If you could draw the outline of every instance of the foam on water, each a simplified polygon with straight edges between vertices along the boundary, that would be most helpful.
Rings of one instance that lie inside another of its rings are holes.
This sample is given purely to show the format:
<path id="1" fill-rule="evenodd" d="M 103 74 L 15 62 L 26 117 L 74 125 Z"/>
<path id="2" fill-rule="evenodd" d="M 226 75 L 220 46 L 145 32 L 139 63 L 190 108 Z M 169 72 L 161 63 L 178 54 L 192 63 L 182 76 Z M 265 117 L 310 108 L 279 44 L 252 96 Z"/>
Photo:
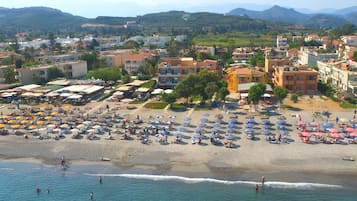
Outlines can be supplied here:
<path id="1" fill-rule="evenodd" d="M 116 177 L 121 177 L 135 179 L 140 179 L 156 181 L 178 181 L 191 184 L 208 182 L 229 185 L 239 184 L 248 185 L 255 185 L 258 183 L 255 181 L 238 181 L 222 180 L 211 178 L 194 178 L 179 176 L 158 175 L 138 174 L 86 174 L 84 175 L 93 176 Z M 292 183 L 286 182 L 268 181 L 270 182 L 265 182 L 265 186 L 273 188 L 290 189 L 295 189 L 310 190 L 318 188 L 342 188 L 342 185 L 323 184 L 317 183 Z"/>

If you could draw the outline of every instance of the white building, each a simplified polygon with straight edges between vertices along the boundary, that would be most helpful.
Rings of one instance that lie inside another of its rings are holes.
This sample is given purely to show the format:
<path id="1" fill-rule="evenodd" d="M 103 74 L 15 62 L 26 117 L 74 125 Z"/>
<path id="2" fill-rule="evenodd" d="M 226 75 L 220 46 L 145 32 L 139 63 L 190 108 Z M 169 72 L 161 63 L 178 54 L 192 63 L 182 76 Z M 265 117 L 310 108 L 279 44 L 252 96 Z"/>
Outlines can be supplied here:
<path id="1" fill-rule="evenodd" d="M 63 71 L 65 75 L 66 78 L 70 79 L 81 78 L 87 75 L 87 62 L 85 61 L 74 61 L 76 62 L 71 62 L 59 63 L 43 66 L 28 67 L 16 69 L 17 73 L 18 73 L 17 77 L 19 81 L 23 84 L 30 84 L 40 82 L 44 82 L 48 80 L 49 76 L 49 69 L 55 67 Z"/>
<path id="2" fill-rule="evenodd" d="M 345 91 L 350 93 L 355 94 L 357 93 L 357 63 L 352 61 L 342 60 L 344 61 L 331 62 L 327 62 L 319 61 L 317 62 L 319 70 L 319 79 L 324 82 L 330 84 L 334 87 L 339 91 Z"/>
<path id="3" fill-rule="evenodd" d="M 341 40 L 345 43 L 345 45 L 353 46 L 357 46 L 357 35 L 344 35 L 346 36 L 341 36 Z"/>
<path id="4" fill-rule="evenodd" d="M 277 48 L 284 51 L 288 49 L 288 42 L 286 37 L 285 39 L 282 35 L 278 35 L 277 38 L 276 42 Z"/>

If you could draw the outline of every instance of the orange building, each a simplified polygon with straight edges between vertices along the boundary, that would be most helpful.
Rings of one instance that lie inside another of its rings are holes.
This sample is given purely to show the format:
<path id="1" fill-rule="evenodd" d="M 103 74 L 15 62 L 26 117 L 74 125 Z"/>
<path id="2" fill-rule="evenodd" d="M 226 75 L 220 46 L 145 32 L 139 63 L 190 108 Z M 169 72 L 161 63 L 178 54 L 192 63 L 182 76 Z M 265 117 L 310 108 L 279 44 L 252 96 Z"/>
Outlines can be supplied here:
<path id="1" fill-rule="evenodd" d="M 291 65 L 293 61 L 293 59 L 292 57 L 278 58 L 269 56 L 265 56 L 265 72 L 267 72 L 269 76 L 271 76 L 273 72 L 273 67 L 276 66 L 280 66 Z"/>
<path id="2" fill-rule="evenodd" d="M 253 68 L 248 68 L 237 66 L 236 67 L 232 67 L 226 70 L 227 74 L 226 77 L 228 84 L 228 90 L 232 93 L 237 93 L 238 91 L 238 85 L 244 83 L 249 83 L 254 82 L 258 83 L 259 82 L 266 83 L 267 81 L 267 73 Z"/>
<path id="3" fill-rule="evenodd" d="M 274 76 L 273 82 L 274 86 L 280 86 L 285 88 L 289 90 L 289 92 L 294 92 L 298 91 L 303 93 L 306 94 L 313 94 L 317 92 L 318 76 L 318 72 L 306 66 L 296 67 L 284 66 L 286 67 L 275 67 L 273 76 Z"/>

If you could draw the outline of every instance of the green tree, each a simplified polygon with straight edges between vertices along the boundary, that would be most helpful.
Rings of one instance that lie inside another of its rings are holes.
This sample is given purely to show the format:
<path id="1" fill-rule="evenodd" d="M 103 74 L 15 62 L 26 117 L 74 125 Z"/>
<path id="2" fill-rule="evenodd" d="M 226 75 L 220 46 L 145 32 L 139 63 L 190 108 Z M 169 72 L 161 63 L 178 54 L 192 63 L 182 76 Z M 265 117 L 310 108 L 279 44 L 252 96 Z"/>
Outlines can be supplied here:
<path id="1" fill-rule="evenodd" d="M 204 91 L 208 100 L 211 100 L 213 96 L 216 92 L 218 92 L 219 89 L 216 83 L 214 82 L 209 82 L 204 89 Z"/>
<path id="2" fill-rule="evenodd" d="M 355 60 L 357 63 L 357 51 L 355 51 L 353 55 L 354 62 Z"/>
<path id="3" fill-rule="evenodd" d="M 56 42 L 54 34 L 52 32 L 48 34 L 48 38 L 50 43 L 49 42 L 49 47 L 51 51 L 54 51 L 55 50 L 55 46 Z"/>
<path id="4" fill-rule="evenodd" d="M 84 60 L 87 61 L 88 70 L 95 69 L 93 68 L 98 68 L 100 64 L 100 59 L 99 61 L 98 54 L 95 52 L 89 52 L 91 53 L 86 53 L 80 56 L 80 60 Z"/>
<path id="5" fill-rule="evenodd" d="M 187 99 L 187 101 L 189 97 L 195 94 L 194 92 L 195 92 L 193 87 L 198 81 L 198 76 L 193 74 L 191 74 L 177 84 L 175 88 L 175 91 L 178 97 L 183 97 Z"/>
<path id="6" fill-rule="evenodd" d="M 10 67 L 7 67 L 3 69 L 3 74 L 5 79 L 5 83 L 9 83 L 7 84 L 14 83 L 16 81 L 15 77 L 15 73 L 14 68 Z"/>
<path id="7" fill-rule="evenodd" d="M 86 77 L 90 78 L 101 79 L 105 81 L 115 81 L 120 80 L 122 76 L 121 75 L 121 70 L 118 68 L 97 68 L 99 69 L 95 69 L 88 72 L 88 76 Z"/>
<path id="8" fill-rule="evenodd" d="M 250 87 L 249 91 L 248 92 L 248 99 L 253 102 L 254 105 L 256 110 L 257 110 L 256 106 L 261 98 L 261 96 L 265 93 L 266 87 L 267 86 L 263 83 L 259 83 L 257 84 L 256 84 Z"/>
<path id="9" fill-rule="evenodd" d="M 290 98 L 292 102 L 293 101 L 295 104 L 298 100 L 298 98 L 299 96 L 295 93 L 293 94 L 292 94 Z"/>
<path id="10" fill-rule="evenodd" d="M 227 94 L 228 96 L 230 92 L 228 91 L 227 87 L 221 87 L 219 90 L 217 95 L 219 99 L 223 100 L 225 103 L 226 98 Z"/>
<path id="11" fill-rule="evenodd" d="M 131 82 L 131 78 L 130 75 L 126 75 L 122 76 L 122 83 L 125 84 L 130 83 Z"/>
<path id="12" fill-rule="evenodd" d="M 177 94 L 175 93 L 168 93 L 170 94 L 165 93 L 163 94 L 162 95 L 162 99 L 170 105 L 170 109 L 172 105 L 174 102 L 176 102 L 177 96 Z"/>
<path id="13" fill-rule="evenodd" d="M 265 60 L 264 53 L 261 51 L 259 51 L 249 59 L 248 63 L 254 66 L 263 67 L 265 64 Z"/>
<path id="14" fill-rule="evenodd" d="M 100 45 L 98 41 L 96 39 L 92 39 L 92 40 L 89 45 L 89 49 L 91 50 L 95 50 L 95 47 L 98 47 Z"/>
<path id="15" fill-rule="evenodd" d="M 64 72 L 60 69 L 56 67 L 52 67 L 48 69 L 48 80 L 53 80 L 60 77 L 65 77 L 65 76 Z"/>
<path id="16" fill-rule="evenodd" d="M 282 100 L 286 98 L 288 94 L 288 90 L 285 88 L 280 86 L 276 86 L 278 87 L 274 88 L 274 92 L 273 90 L 275 98 L 277 98 L 281 104 L 282 102 Z"/>

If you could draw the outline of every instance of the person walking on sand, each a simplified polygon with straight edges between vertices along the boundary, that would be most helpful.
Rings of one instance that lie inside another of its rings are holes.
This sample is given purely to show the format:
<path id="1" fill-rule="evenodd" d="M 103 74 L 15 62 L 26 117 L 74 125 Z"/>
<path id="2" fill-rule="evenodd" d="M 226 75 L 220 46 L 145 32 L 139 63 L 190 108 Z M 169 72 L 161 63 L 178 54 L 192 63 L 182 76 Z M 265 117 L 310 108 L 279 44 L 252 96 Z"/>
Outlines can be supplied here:
<path id="1" fill-rule="evenodd" d="M 336 117 L 335 121 L 336 119 L 336 125 L 339 121 L 339 117 Z"/>

